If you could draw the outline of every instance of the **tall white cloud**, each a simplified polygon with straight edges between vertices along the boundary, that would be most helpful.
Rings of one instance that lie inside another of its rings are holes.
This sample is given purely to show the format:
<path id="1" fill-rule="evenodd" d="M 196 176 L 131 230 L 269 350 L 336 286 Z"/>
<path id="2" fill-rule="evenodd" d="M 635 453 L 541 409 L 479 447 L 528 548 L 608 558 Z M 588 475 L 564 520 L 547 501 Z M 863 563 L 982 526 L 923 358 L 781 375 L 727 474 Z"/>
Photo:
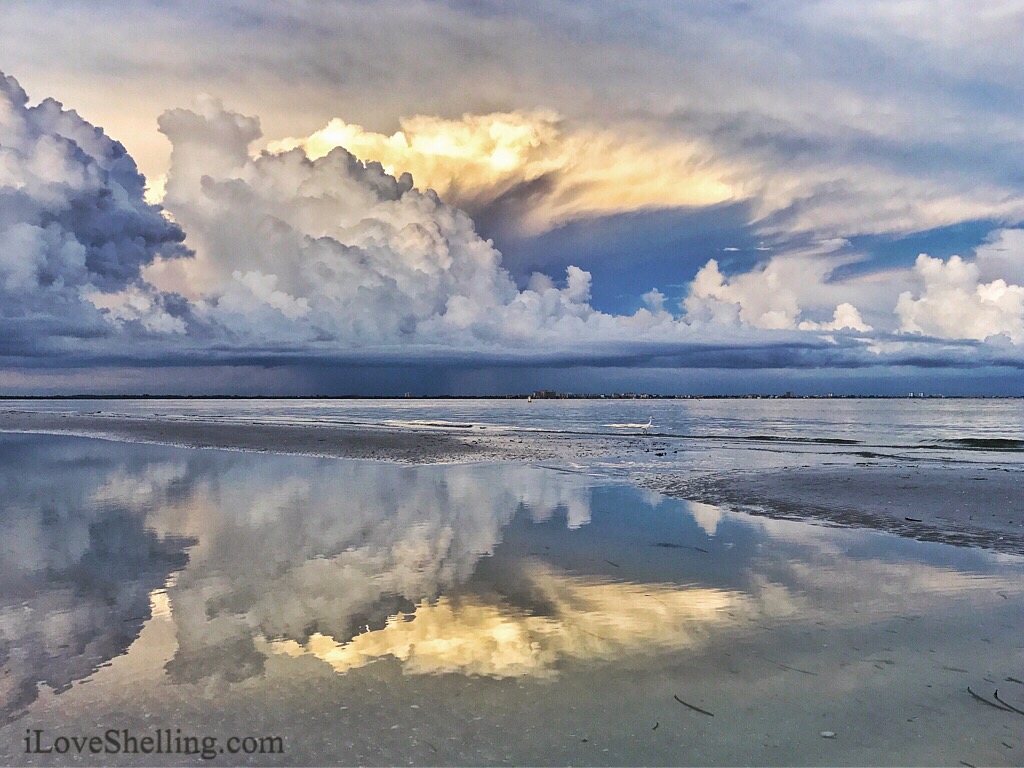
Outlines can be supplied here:
<path id="1" fill-rule="evenodd" d="M 479 236 L 469 215 L 441 201 L 435 191 L 417 189 L 408 173 L 395 178 L 376 162 L 362 162 L 340 146 L 313 160 L 300 149 L 250 156 L 250 146 L 259 136 L 259 121 L 227 111 L 217 102 L 206 101 L 195 111 L 177 109 L 164 114 L 159 124 L 174 146 L 164 203 L 188 232 L 195 259 L 157 263 L 145 273 L 157 287 L 184 292 L 194 300 L 197 316 L 224 328 L 240 342 L 257 348 L 285 342 L 303 344 L 311 351 L 350 353 L 361 348 L 445 346 L 454 351 L 509 350 L 509 345 L 536 353 L 539 341 L 559 350 L 581 341 L 626 341 L 659 328 L 676 336 L 689 331 L 667 312 L 643 310 L 630 317 L 606 315 L 590 307 L 590 273 L 570 266 L 562 285 L 539 274 L 521 291 L 501 264 L 500 251 Z"/>
<path id="2" fill-rule="evenodd" d="M 921 333 L 942 338 L 973 339 L 982 340 L 992 336 L 1004 335 L 1016 343 L 1024 342 L 1024 287 L 1007 283 L 1002 277 L 986 283 L 981 281 L 979 265 L 954 256 L 945 261 L 922 254 L 916 260 L 914 270 L 922 285 L 918 296 L 909 291 L 901 293 L 895 310 L 900 320 L 900 330 L 910 333 Z"/>
<path id="3" fill-rule="evenodd" d="M 718 262 L 712 258 L 697 274 L 683 303 L 688 317 L 693 320 L 700 319 L 721 324 L 741 324 L 761 329 L 780 330 L 828 331 L 847 330 L 865 332 L 873 329 L 863 320 L 858 309 L 848 301 L 840 301 L 834 305 L 831 321 L 816 321 L 808 317 L 807 309 L 814 315 L 830 308 L 829 301 L 857 295 L 857 290 L 837 282 L 829 282 L 835 269 L 852 260 L 836 253 L 846 244 L 842 241 L 832 241 L 815 248 L 772 257 L 750 271 L 726 277 L 721 271 Z"/>
<path id="4" fill-rule="evenodd" d="M 143 199 L 144 180 L 122 145 L 51 98 L 31 107 L 25 92 L 14 78 L 0 74 L 0 330 L 0 350 L 8 354 L 32 356 L 47 348 L 51 351 L 69 346 L 82 337 L 103 337 L 110 330 L 100 311 L 87 296 L 137 288 L 141 269 L 159 256 L 172 260 L 186 255 L 183 231 Z M 157 300 L 162 312 L 175 311 L 174 303 Z M 139 306 L 136 318 L 148 323 Z"/>

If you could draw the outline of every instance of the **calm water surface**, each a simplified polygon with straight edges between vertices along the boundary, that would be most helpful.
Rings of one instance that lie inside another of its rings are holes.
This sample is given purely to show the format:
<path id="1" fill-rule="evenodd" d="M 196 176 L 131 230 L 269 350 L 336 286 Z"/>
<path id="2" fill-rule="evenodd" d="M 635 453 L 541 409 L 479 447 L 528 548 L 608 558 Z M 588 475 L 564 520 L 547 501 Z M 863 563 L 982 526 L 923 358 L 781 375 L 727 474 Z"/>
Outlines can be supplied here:
<path id="1" fill-rule="evenodd" d="M 734 514 L 710 506 L 671 500 L 608 479 L 517 464 L 417 466 L 127 444 L 74 437 L 0 434 L 0 763 L 62 764 L 73 756 L 25 754 L 25 729 L 42 729 L 44 741 L 123 728 L 140 737 L 164 728 L 195 736 L 282 736 L 285 755 L 215 756 L 215 763 L 296 764 L 684 764 L 1020 764 L 1024 718 L 974 701 L 967 689 L 1023 705 L 1024 671 L 1024 561 L 985 551 L 917 542 L 864 530 L 843 530 Z M 81 758 L 82 763 L 195 764 L 195 755 L 104 755 Z"/>
<path id="2" fill-rule="evenodd" d="M 910 448 L 943 444 L 948 447 L 985 447 L 983 441 L 999 440 L 1003 449 L 1024 450 L 1024 399 L 986 399 L 670 400 L 539 400 L 429 400 L 407 399 L 373 400 L 243 400 L 102 400 L 26 401 L 0 399 L 0 409 L 91 413 L 270 423 L 331 423 L 373 426 L 377 428 L 468 429 L 484 427 L 512 432 L 544 431 L 590 434 L 636 433 L 627 425 L 653 421 L 652 433 L 675 437 L 745 440 L 768 437 L 803 442 L 839 441 L 873 446 L 890 445 Z M 977 446 L 962 441 L 982 441 Z"/>
<path id="3" fill-rule="evenodd" d="M 979 464 L 1024 470 L 1024 399 L 641 400 L 417 400 L 115 400 L 27 401 L 0 400 L 0 410 L 94 413 L 113 419 L 124 416 L 192 421 L 302 425 L 337 425 L 381 431 L 394 430 L 445 431 L 468 435 L 500 434 L 524 439 L 541 434 L 561 440 L 606 439 L 636 441 L 641 425 L 653 420 L 646 456 L 625 455 L 613 447 L 598 458 L 581 458 L 569 467 L 635 480 L 646 474 L 685 467 L 688 471 L 709 472 L 864 461 L 919 462 L 932 465 Z"/>

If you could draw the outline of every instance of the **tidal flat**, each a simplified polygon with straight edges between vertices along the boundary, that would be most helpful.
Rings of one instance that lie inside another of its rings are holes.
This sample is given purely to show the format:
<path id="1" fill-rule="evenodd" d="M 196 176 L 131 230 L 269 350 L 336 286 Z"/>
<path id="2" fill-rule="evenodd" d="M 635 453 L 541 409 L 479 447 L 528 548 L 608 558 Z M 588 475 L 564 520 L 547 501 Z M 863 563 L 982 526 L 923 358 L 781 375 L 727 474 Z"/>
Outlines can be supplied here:
<path id="1" fill-rule="evenodd" d="M 445 458 L 443 462 L 388 461 L 176 446 L 67 435 L 0 432 L 0 643 L 0 761 L 12 764 L 196 764 L 197 754 L 26 752 L 26 734 L 51 747 L 57 738 L 102 736 L 111 728 L 140 737 L 161 732 L 214 739 L 281 737 L 282 751 L 213 755 L 212 764 L 721 764 L 1020 764 L 1024 717 L 1001 704 L 1024 709 L 1024 558 L 982 542 L 925 541 L 868 526 L 749 513 L 740 505 L 670 497 L 636 485 L 638 473 L 653 483 L 669 474 L 664 460 L 685 461 L 712 486 L 729 460 L 770 475 L 779 458 L 773 451 L 741 461 L 727 444 L 713 462 L 673 455 L 670 437 L 599 435 L 593 439 L 631 447 L 617 455 L 584 451 L 536 461 Z M 857 468 L 856 460 L 807 454 L 796 462 Z"/>

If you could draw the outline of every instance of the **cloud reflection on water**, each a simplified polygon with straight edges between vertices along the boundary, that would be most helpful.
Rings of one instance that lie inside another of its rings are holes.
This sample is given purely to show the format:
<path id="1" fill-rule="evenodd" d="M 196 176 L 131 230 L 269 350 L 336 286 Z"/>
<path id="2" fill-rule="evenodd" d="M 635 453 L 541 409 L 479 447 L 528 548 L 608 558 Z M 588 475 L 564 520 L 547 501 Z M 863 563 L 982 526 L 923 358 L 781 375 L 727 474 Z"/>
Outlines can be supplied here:
<path id="1" fill-rule="evenodd" d="M 110 453 L 80 441 L 52 441 L 20 435 L 1 435 L 0 446 L 0 624 L 0 724 L 16 716 L 36 700 L 40 683 L 60 693 L 91 674 L 111 659 L 126 652 L 150 616 L 150 592 L 163 587 L 169 575 L 187 564 L 186 548 L 194 541 L 175 534 L 158 535 L 145 525 L 145 515 L 127 498 L 104 498 L 102 503 L 94 503 L 96 483 L 126 468 L 126 463 L 111 460 Z"/>
<path id="2" fill-rule="evenodd" d="M 290 639 L 271 642 L 272 651 L 289 655 L 311 654 L 343 673 L 384 657 L 401 659 L 404 671 L 411 674 L 456 673 L 508 677 L 527 675 L 546 677 L 555 675 L 557 662 L 570 657 L 589 660 L 614 659 L 633 653 L 652 653 L 683 649 L 705 636 L 701 627 L 730 621 L 723 610 L 741 608 L 747 601 L 743 594 L 715 588 L 611 581 L 600 577 L 569 575 L 535 559 L 523 563 L 523 574 L 547 605 L 543 612 L 532 612 L 509 604 L 500 594 L 473 594 L 420 602 L 411 613 L 393 615 L 383 628 L 360 633 L 347 642 L 316 632 L 304 645 Z"/>
<path id="3" fill-rule="evenodd" d="M 766 625 L 817 621 L 852 626 L 908 612 L 956 610 L 956 597 L 998 601 L 1024 586 L 986 552 L 944 549 L 862 531 L 841 532 L 796 522 L 734 516 L 717 508 L 670 501 L 641 490 L 603 484 L 587 476 L 516 465 L 415 466 L 144 446 L 71 438 L 1 435 L 0 487 L 6 500 L 0 520 L 0 646 L 2 714 L 9 719 L 33 702 L 40 682 L 60 692 L 130 650 L 157 605 L 168 626 L 166 654 L 134 654 L 143 661 L 159 656 L 171 683 L 228 685 L 263 675 L 269 660 L 307 655 L 342 673 L 381 659 L 397 659 L 405 673 L 553 677 L 571 663 L 643 664 L 654 655 L 697 650 Z"/>

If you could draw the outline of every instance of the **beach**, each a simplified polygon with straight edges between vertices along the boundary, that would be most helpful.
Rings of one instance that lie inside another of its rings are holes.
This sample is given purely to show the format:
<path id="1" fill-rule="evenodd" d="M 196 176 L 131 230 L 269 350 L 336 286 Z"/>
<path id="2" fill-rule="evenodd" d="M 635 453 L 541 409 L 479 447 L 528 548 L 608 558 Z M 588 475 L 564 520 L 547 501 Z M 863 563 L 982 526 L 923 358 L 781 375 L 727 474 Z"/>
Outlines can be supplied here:
<path id="1" fill-rule="evenodd" d="M 269 423 L 264 421 L 172 418 L 165 415 L 135 416 L 111 413 L 33 411 L 0 408 L 0 431 L 66 434 L 181 446 L 424 464 L 503 461 L 548 464 L 565 469 L 607 470 L 665 495 L 783 519 L 803 519 L 835 525 L 869 527 L 912 538 L 1024 554 L 1024 465 L 1000 461 L 1006 454 L 972 450 L 954 461 L 944 454 L 929 462 L 890 448 L 884 453 L 864 451 L 857 441 L 820 444 L 847 450 L 811 457 L 806 451 L 780 452 L 778 440 L 745 436 L 739 453 L 753 457 L 770 449 L 774 459 L 767 468 L 747 466 L 732 449 L 723 463 L 730 463 L 729 469 L 690 459 L 708 448 L 707 439 L 633 431 L 619 434 L 556 430 L 507 431 L 486 423 L 449 425 L 442 421 L 423 427 L 322 423 Z M 798 439 L 792 444 L 802 449 L 807 445 Z"/>
<path id="2" fill-rule="evenodd" d="M 0 16 L 0 766 L 1024 766 L 1024 84 L 1024 1 L 635 3 L 349 0 L 73 2 L 14 0 Z"/>
<path id="3" fill-rule="evenodd" d="M 1024 473 L 999 467 L 973 466 L 922 467 L 916 464 L 865 462 L 860 466 L 792 467 L 765 472 L 740 472 L 691 478 L 666 473 L 645 481 L 646 486 L 668 495 L 783 519 L 807 519 L 835 525 L 869 527 L 912 538 L 1024 554 Z"/>
<path id="4" fill-rule="evenodd" d="M 528 410 L 518 403 L 89 402 L 0 405 L 0 575 L 0 763 L 160 765 L 429 764 L 463 765 L 1016 764 L 1023 745 L 1017 708 L 1024 709 L 1024 586 L 1019 485 L 1022 474 L 1005 403 L 981 404 L 971 416 L 969 448 L 947 412 L 919 407 L 894 420 L 892 406 L 793 404 L 550 404 Z M 132 740 L 159 738 L 160 753 L 132 751 Z M 73 737 L 102 751 L 73 753 Z M 647 434 L 633 426 L 651 419 L 660 427 Z M 253 745 L 252 753 L 229 752 L 231 743 Z M 208 744 L 207 758 L 187 745 Z"/>
<path id="5" fill-rule="evenodd" d="M 619 765 L 880 763 L 1010 765 L 1023 747 L 1017 714 L 998 704 L 1024 700 L 1020 631 L 1024 631 L 1024 562 L 979 535 L 950 546 L 909 530 L 897 537 L 872 520 L 795 519 L 786 509 L 750 515 L 739 501 L 771 497 L 765 485 L 774 472 L 754 471 L 735 505 L 672 498 L 640 486 L 680 475 L 665 471 L 665 462 L 695 465 L 707 488 L 675 488 L 677 494 L 713 496 L 724 482 L 708 468 L 753 459 L 729 446 L 713 457 L 663 437 L 496 434 L 482 439 L 435 427 L 376 435 L 365 426 L 234 425 L 230 430 L 163 416 L 134 420 L 114 416 L 7 415 L 0 436 L 1 537 L 0 760 L 6 764 L 194 764 L 201 757 L 172 749 L 157 755 L 127 751 L 128 739 L 167 733 L 211 740 L 211 764 L 453 764 Z M 59 737 L 104 737 L 114 728 L 113 753 L 46 754 Z M 232 738 L 270 739 L 280 750 L 243 755 L 218 752 Z M 392 461 L 316 454 L 328 450 L 373 452 Z M 515 460 L 520 445 L 547 451 L 543 461 Z M 790 471 L 783 486 L 805 494 Z M 773 451 L 766 462 L 792 461 Z M 867 508 L 873 498 L 849 496 Z"/>

